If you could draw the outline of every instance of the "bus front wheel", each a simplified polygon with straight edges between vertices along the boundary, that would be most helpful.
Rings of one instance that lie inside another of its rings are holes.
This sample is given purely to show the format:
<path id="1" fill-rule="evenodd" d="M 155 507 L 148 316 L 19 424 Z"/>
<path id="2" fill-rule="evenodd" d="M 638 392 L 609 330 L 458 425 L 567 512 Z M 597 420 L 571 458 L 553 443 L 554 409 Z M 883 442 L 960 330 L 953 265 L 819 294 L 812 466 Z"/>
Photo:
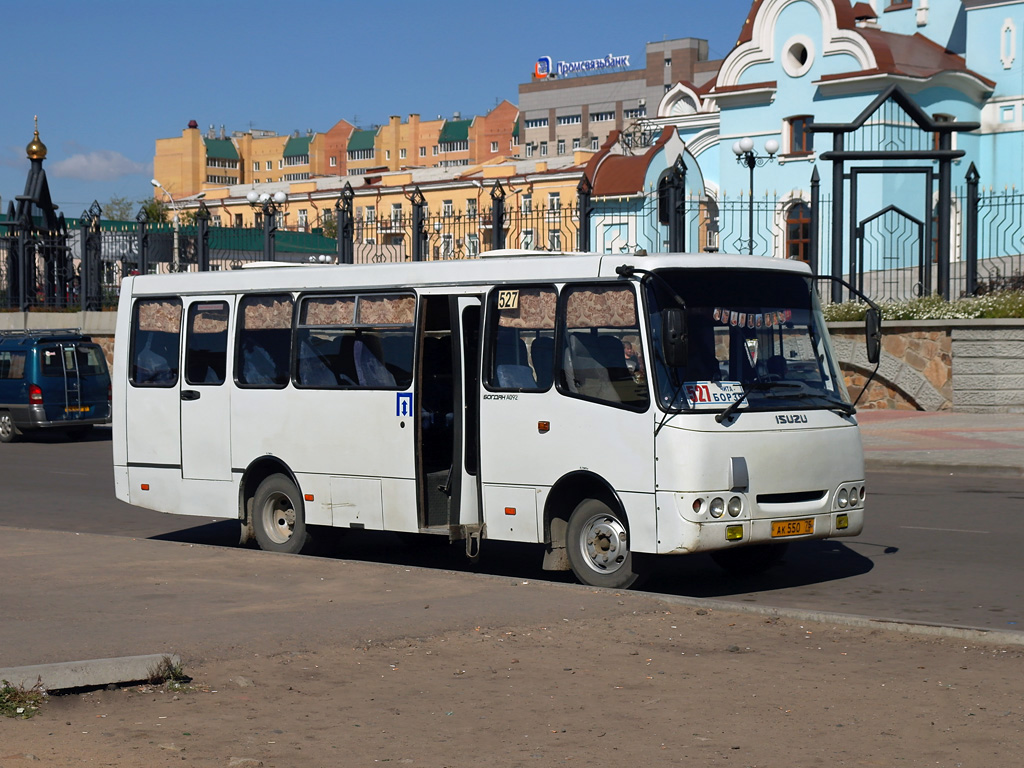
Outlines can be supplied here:
<path id="1" fill-rule="evenodd" d="M 634 559 L 629 547 L 629 539 L 624 517 L 603 502 L 595 499 L 587 499 L 580 503 L 571 514 L 567 530 L 567 552 L 571 568 L 578 580 L 585 585 L 620 589 L 629 587 L 637 581 L 638 575 L 634 568 Z"/>
<path id="2" fill-rule="evenodd" d="M 280 474 L 274 474 L 263 480 L 258 487 L 255 494 L 252 508 L 253 524 L 256 540 L 262 550 L 296 554 L 309 550 L 311 539 L 306 529 L 302 500 L 298 489 L 290 479 Z"/>

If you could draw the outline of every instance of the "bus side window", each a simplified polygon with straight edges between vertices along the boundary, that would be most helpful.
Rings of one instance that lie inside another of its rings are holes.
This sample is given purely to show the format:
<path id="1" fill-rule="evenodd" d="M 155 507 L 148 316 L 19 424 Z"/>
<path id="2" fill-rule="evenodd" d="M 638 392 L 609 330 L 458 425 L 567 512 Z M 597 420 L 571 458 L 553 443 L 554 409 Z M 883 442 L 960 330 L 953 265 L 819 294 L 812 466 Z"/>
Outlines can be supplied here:
<path id="1" fill-rule="evenodd" d="M 633 361 L 635 367 L 632 371 L 626 358 L 626 340 L 632 348 L 639 343 L 640 331 L 635 295 L 629 286 L 595 286 L 572 286 L 563 290 L 563 307 L 560 319 L 563 325 L 561 363 L 558 378 L 559 389 L 565 394 L 641 410 L 648 406 L 649 395 L 640 360 Z"/>
<path id="2" fill-rule="evenodd" d="M 171 387 L 177 384 L 180 347 L 180 334 L 182 314 L 182 304 L 180 299 L 140 299 L 135 304 L 131 334 L 130 382 L 136 386 Z"/>
<path id="3" fill-rule="evenodd" d="M 291 347 L 291 331 L 293 308 L 293 300 L 289 294 L 244 296 L 239 305 L 238 326 L 236 348 L 235 377 L 239 386 L 257 388 L 283 388 L 288 384 Z"/>
<path id="4" fill-rule="evenodd" d="M 305 388 L 329 389 L 343 388 L 406 389 L 412 382 L 414 342 L 415 297 L 410 294 L 363 294 L 359 295 L 311 295 L 302 299 L 296 336 L 297 342 L 296 385 Z"/>
<path id="5" fill-rule="evenodd" d="M 553 380 L 554 356 L 554 329 L 557 295 L 553 286 L 501 288 L 492 292 L 489 328 L 487 335 L 487 357 L 485 382 L 490 389 L 523 392 L 540 392 L 549 389 Z"/>
<path id="6" fill-rule="evenodd" d="M 196 302 L 189 306 L 185 358 L 185 379 L 188 384 L 200 384 L 219 385 L 224 383 L 226 375 L 227 345 L 228 339 L 228 305 L 223 300 L 213 302 Z"/>

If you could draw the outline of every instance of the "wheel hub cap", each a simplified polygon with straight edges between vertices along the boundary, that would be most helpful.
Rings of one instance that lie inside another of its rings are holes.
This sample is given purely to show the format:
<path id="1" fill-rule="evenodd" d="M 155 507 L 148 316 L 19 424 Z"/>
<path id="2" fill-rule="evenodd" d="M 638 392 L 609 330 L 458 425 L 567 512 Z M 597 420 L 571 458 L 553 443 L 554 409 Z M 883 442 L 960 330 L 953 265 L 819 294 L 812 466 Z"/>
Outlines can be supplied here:
<path id="1" fill-rule="evenodd" d="M 628 553 L 627 534 L 621 522 L 614 518 L 606 515 L 600 515 L 588 520 L 582 531 L 580 544 L 588 562 L 595 571 L 606 573 L 612 573 L 621 567 Z"/>

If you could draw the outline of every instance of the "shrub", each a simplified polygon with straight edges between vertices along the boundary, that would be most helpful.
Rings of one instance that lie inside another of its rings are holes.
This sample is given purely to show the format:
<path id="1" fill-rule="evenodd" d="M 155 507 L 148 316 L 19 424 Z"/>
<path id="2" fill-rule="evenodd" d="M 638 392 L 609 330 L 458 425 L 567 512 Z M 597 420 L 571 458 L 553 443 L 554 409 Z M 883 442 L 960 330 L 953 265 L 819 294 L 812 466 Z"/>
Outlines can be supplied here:
<path id="1" fill-rule="evenodd" d="M 1024 318 L 1024 290 L 1008 290 L 988 293 L 975 297 L 968 297 L 947 301 L 937 295 L 926 296 L 904 301 L 888 301 L 879 304 L 883 319 L 892 321 L 907 320 L 946 320 L 988 318 Z M 842 302 L 844 303 L 824 305 L 823 312 L 827 322 L 855 321 L 863 319 L 868 305 L 858 302 Z"/>

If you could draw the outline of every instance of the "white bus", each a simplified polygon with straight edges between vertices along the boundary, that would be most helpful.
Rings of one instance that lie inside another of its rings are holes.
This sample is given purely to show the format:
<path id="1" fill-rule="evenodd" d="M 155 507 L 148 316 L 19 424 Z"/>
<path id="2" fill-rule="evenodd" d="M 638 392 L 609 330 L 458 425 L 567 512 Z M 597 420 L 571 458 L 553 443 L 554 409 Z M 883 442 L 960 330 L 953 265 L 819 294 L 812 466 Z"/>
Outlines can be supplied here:
<path id="1" fill-rule="evenodd" d="M 114 466 L 117 498 L 134 505 L 184 515 L 239 518 L 243 533 L 268 551 L 306 552 L 320 526 L 440 535 L 465 542 L 468 556 L 477 557 L 485 540 L 535 543 L 546 569 L 571 571 L 585 584 L 620 588 L 632 584 L 648 556 L 710 551 L 723 568 L 764 568 L 788 541 L 857 535 L 863 526 L 865 485 L 862 445 L 854 412 L 820 312 L 812 274 L 803 263 L 759 257 L 716 255 L 611 255 L 498 252 L 473 261 L 353 266 L 296 266 L 125 278 L 118 311 L 113 392 Z"/>

